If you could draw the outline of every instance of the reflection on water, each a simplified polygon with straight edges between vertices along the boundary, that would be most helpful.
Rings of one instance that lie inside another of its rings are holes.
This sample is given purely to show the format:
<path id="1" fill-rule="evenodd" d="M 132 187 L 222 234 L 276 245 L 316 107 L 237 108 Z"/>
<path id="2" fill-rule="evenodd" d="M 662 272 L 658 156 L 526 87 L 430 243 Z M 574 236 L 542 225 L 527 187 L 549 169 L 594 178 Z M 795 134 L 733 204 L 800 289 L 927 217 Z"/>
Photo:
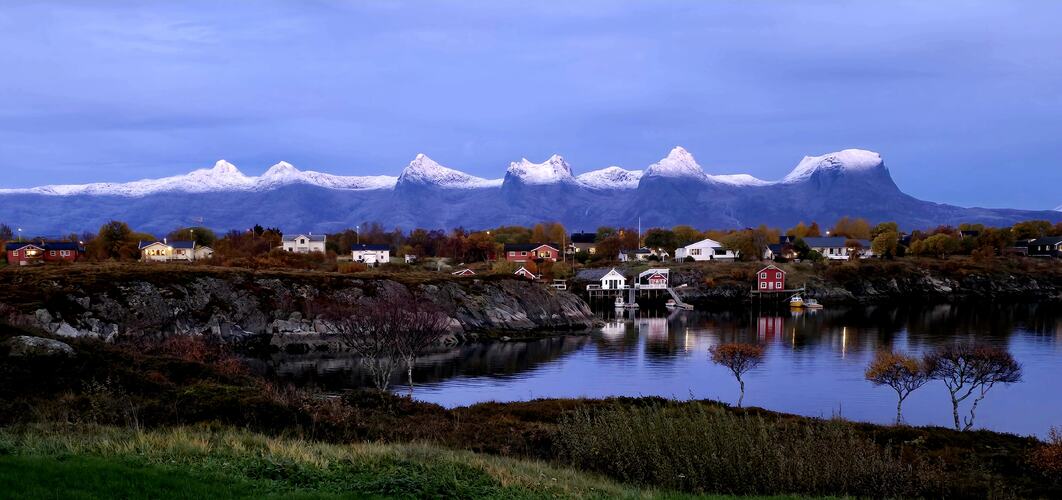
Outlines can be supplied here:
<path id="1" fill-rule="evenodd" d="M 863 370 L 876 349 L 887 348 L 920 353 L 941 344 L 956 341 L 979 341 L 1007 347 L 1024 366 L 1024 382 L 994 388 L 979 409 L 978 426 L 1010 432 L 1043 435 L 1051 425 L 1062 425 L 1062 328 L 1062 309 L 1051 305 L 948 305 L 893 307 L 834 308 L 810 313 L 774 311 L 670 312 L 666 311 L 604 312 L 605 325 L 591 336 L 564 336 L 523 342 L 498 342 L 465 346 L 421 358 L 414 371 L 417 398 L 450 406 L 493 400 L 522 400 L 540 397 L 598 397 L 616 395 L 651 395 L 736 401 L 737 385 L 727 370 L 708 362 L 708 347 L 725 342 L 757 343 L 768 347 L 765 363 L 746 377 L 746 404 L 814 416 L 840 415 L 849 419 L 890 422 L 895 406 L 894 394 L 888 388 L 876 388 L 863 379 Z M 351 387 L 369 383 L 351 356 L 321 355 L 294 356 L 279 355 L 268 362 L 280 378 L 330 388 Z M 905 417 L 911 424 L 949 425 L 950 409 L 945 388 L 936 381 L 914 393 L 905 403 Z"/>

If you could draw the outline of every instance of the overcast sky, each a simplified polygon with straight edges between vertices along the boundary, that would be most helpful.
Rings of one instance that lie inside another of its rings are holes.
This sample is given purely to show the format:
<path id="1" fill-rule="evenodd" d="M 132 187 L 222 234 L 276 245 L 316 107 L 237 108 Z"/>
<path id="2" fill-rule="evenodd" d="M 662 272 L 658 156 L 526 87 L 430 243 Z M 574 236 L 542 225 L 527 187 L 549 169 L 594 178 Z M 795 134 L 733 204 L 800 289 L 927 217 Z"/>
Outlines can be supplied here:
<path id="1" fill-rule="evenodd" d="M 749 173 L 765 179 L 781 178 L 803 157 L 849 148 L 880 151 L 901 188 L 917 197 L 967 206 L 1054 208 L 1062 197 L 1062 2 L 642 2 L 334 2 L 330 1 L 32 2 L 0 1 L 0 187 L 127 180 L 177 174 L 227 159 L 252 176 L 283 159 L 301 168 L 340 174 L 396 174 L 420 151 L 448 166 L 486 177 L 501 177 L 509 162 L 524 157 L 540 162 L 555 152 L 563 155 L 578 173 L 610 165 L 642 169 L 678 145 L 688 148 L 709 173 Z"/>

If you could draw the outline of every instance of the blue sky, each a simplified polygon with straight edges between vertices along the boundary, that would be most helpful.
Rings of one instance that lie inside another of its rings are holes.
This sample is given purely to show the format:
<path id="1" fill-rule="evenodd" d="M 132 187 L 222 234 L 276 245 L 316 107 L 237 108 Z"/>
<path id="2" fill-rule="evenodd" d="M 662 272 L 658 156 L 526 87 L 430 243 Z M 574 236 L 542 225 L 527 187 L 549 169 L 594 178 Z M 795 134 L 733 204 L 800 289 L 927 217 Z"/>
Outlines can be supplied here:
<path id="1" fill-rule="evenodd" d="M 336 174 L 396 174 L 419 151 L 446 165 L 486 177 L 500 177 L 509 162 L 524 156 L 539 162 L 555 152 L 564 155 L 578 173 L 612 164 L 640 169 L 683 144 L 711 174 L 745 172 L 767 179 L 781 178 L 803 157 L 856 146 L 881 152 L 901 188 L 917 197 L 969 206 L 1051 209 L 1062 201 L 1062 2 L 432 2 L 257 1 L 107 2 L 3 2 L 0 12 L 0 187 L 129 180 L 182 173 L 224 158 L 255 175 L 277 161 Z"/>

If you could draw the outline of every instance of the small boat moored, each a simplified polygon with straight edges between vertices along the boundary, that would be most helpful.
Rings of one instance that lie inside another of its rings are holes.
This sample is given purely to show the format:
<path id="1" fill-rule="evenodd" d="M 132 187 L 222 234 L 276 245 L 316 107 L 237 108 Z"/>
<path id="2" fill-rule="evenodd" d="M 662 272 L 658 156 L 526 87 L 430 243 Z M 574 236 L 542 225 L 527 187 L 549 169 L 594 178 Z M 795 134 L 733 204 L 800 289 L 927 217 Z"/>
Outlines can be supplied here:
<path id="1" fill-rule="evenodd" d="M 789 303 L 790 307 L 797 308 L 801 308 L 805 307 L 805 302 L 803 298 L 799 295 L 794 295 L 789 299 Z"/>
<path id="2" fill-rule="evenodd" d="M 816 299 L 810 299 L 810 298 L 803 301 L 803 307 L 807 309 L 822 309 L 824 306 L 818 303 Z"/>

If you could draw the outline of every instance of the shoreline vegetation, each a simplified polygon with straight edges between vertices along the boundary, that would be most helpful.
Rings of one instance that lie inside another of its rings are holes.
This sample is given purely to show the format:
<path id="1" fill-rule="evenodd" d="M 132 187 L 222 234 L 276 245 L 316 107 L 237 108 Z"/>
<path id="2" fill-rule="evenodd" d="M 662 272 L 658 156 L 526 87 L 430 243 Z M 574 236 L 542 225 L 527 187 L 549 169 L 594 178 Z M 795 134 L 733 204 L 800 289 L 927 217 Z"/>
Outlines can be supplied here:
<path id="1" fill-rule="evenodd" d="M 450 409 L 378 391 L 353 391 L 337 395 L 273 384 L 252 374 L 230 354 L 226 346 L 193 336 L 181 341 L 108 344 L 88 339 L 67 339 L 74 352 L 13 356 L 5 340 L 17 335 L 49 335 L 8 325 L 0 329 L 0 460 L 5 470 L 38 472 L 0 474 L 0 480 L 31 492 L 53 492 L 56 479 L 78 479 L 79 470 L 97 471 L 94 484 L 104 484 L 133 470 L 175 482 L 228 482 L 265 495 L 327 497 L 338 492 L 412 496 L 462 492 L 470 496 L 674 496 L 678 494 L 860 496 L 1056 497 L 1062 494 L 1061 438 L 1038 439 L 980 430 L 962 432 L 936 427 L 889 426 L 791 415 L 755 408 L 738 408 L 714 401 L 676 401 L 659 398 L 551 399 L 512 403 L 486 403 Z"/>

